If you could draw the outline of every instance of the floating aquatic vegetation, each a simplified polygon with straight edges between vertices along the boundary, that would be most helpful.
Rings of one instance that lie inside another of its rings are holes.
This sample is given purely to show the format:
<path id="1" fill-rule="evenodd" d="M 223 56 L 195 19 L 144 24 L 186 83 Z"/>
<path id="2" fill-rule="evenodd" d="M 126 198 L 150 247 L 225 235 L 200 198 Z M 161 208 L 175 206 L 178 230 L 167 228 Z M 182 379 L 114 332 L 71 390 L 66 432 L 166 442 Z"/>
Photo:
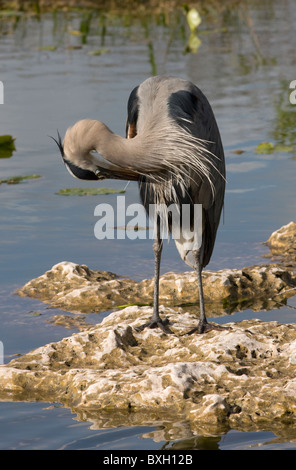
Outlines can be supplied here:
<path id="1" fill-rule="evenodd" d="M 110 52 L 110 49 L 106 48 L 99 48 L 101 49 L 92 50 L 88 52 L 88 55 L 92 55 L 96 56 Z"/>
<path id="2" fill-rule="evenodd" d="M 148 306 L 152 305 L 148 303 L 143 303 L 137 302 L 139 303 L 131 303 L 123 305 L 117 306 L 116 309 L 122 309 L 133 306 L 137 306 L 141 307 L 144 306 Z"/>
<path id="3" fill-rule="evenodd" d="M 263 142 L 257 145 L 255 152 L 258 154 L 267 154 L 276 152 L 280 153 L 284 153 L 293 152 L 294 149 L 293 146 L 280 144 L 274 144 L 271 142 Z"/>
<path id="4" fill-rule="evenodd" d="M 38 50 L 41 51 L 54 51 L 58 48 L 54 45 L 44 45 L 46 46 L 42 46 L 38 47 Z"/>
<path id="5" fill-rule="evenodd" d="M 83 34 L 81 31 L 77 30 L 69 30 L 68 33 L 75 36 L 82 36 Z"/>
<path id="6" fill-rule="evenodd" d="M 235 154 L 240 155 L 246 151 L 241 149 L 237 149 L 232 152 Z"/>
<path id="7" fill-rule="evenodd" d="M 15 138 L 14 138 L 10 135 L 4 135 L 0 136 L 0 147 L 9 145 L 14 142 Z"/>
<path id="8" fill-rule="evenodd" d="M 125 193 L 125 191 L 123 190 L 108 188 L 66 188 L 58 191 L 56 194 L 61 195 L 68 196 L 72 196 L 72 195 L 76 196 L 95 195 L 104 195 L 118 193 Z"/>
<path id="9" fill-rule="evenodd" d="M 8 178 L 0 180 L 0 185 L 1 183 L 12 184 L 18 184 L 23 181 L 26 180 L 32 179 L 36 179 L 41 177 L 41 175 L 33 174 L 32 175 L 20 176 L 15 176 Z"/>
<path id="10" fill-rule="evenodd" d="M 0 158 L 10 158 L 16 149 L 14 144 L 15 138 L 10 135 L 4 135 L 0 136 Z"/>

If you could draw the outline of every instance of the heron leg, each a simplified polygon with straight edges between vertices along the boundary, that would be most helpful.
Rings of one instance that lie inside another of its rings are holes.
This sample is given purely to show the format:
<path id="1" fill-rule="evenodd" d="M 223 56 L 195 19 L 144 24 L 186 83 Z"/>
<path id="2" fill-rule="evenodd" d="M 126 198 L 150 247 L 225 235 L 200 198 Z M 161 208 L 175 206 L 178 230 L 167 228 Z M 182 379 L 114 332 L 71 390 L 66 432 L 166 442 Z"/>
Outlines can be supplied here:
<path id="1" fill-rule="evenodd" d="M 160 236 L 160 218 L 158 214 L 157 218 L 156 235 L 153 245 L 153 248 L 155 260 L 154 275 L 154 294 L 153 313 L 149 322 L 142 325 L 136 328 L 138 331 L 142 331 L 145 327 L 154 328 L 158 327 L 163 331 L 168 334 L 172 334 L 173 333 L 168 326 L 169 320 L 167 319 L 162 320 L 159 314 L 159 284 L 160 266 L 162 250 L 163 245 L 163 241 Z"/>
<path id="2" fill-rule="evenodd" d="M 208 325 L 208 323 L 205 312 L 204 299 L 202 281 L 202 268 L 200 260 L 200 250 L 199 250 L 195 252 L 194 253 L 196 262 L 196 266 L 197 280 L 199 292 L 200 310 L 200 318 L 198 327 L 198 331 L 199 333 L 203 333 L 206 329 Z"/>
<path id="3" fill-rule="evenodd" d="M 226 328 L 216 324 L 208 323 L 205 312 L 204 299 L 203 289 L 202 282 L 202 267 L 200 259 L 200 250 L 198 250 L 193 253 L 195 257 L 196 262 L 196 266 L 197 280 L 199 292 L 200 312 L 200 318 L 198 326 L 194 328 L 187 333 L 188 335 L 197 332 L 200 334 L 214 329 L 221 330 L 226 329 Z"/>

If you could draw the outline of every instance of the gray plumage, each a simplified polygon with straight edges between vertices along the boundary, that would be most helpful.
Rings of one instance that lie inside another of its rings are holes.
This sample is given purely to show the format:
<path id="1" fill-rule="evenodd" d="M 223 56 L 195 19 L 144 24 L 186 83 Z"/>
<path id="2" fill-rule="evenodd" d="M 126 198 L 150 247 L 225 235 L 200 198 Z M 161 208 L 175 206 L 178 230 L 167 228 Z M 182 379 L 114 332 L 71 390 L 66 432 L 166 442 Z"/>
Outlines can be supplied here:
<path id="1" fill-rule="evenodd" d="M 219 131 L 211 106 L 202 92 L 191 82 L 177 78 L 157 75 L 146 80 L 131 92 L 128 102 L 128 114 L 126 128 L 126 138 L 115 135 L 103 122 L 92 120 L 82 120 L 67 130 L 63 144 L 59 138 L 57 142 L 66 165 L 73 176 L 84 179 L 92 179 L 117 178 L 138 181 L 141 199 L 148 212 L 150 204 L 177 204 L 182 213 L 182 204 L 202 204 L 202 244 L 197 250 L 195 240 L 175 239 L 176 245 L 183 260 L 189 265 L 195 268 L 197 273 L 201 310 L 199 326 L 191 331 L 203 332 L 211 327 L 205 316 L 201 275 L 202 268 L 210 262 L 224 201 L 225 183 L 225 166 L 223 149 Z M 160 319 L 158 308 L 159 270 L 162 247 L 160 228 L 161 218 L 166 216 L 161 212 L 158 218 L 154 245 L 155 261 L 155 281 L 154 308 L 151 322 L 141 326 L 160 327 L 167 333 L 171 332 L 166 321 Z M 171 222 L 166 215 L 168 228 L 171 229 Z"/>

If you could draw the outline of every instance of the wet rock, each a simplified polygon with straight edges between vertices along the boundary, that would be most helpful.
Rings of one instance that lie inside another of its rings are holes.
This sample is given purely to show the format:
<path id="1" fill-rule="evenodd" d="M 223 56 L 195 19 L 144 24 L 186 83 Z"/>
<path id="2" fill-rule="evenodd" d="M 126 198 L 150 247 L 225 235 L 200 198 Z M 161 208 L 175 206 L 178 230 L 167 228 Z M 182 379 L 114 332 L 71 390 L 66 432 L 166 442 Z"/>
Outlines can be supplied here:
<path id="1" fill-rule="evenodd" d="M 144 304 L 152 305 L 153 295 L 153 278 L 137 282 L 108 272 L 92 270 L 86 266 L 63 261 L 41 276 L 29 282 L 18 291 L 19 295 L 37 298 L 55 307 L 75 313 L 85 313 L 105 311 L 126 304 L 138 304 L 113 312 L 98 325 L 92 326 L 82 316 L 57 315 L 50 320 L 60 325 L 79 328 L 80 332 L 57 342 L 43 346 L 0 367 L 0 400 L 35 400 L 47 402 L 57 401 L 72 409 L 81 420 L 91 420 L 93 428 L 148 425 L 162 426 L 146 436 L 158 440 L 190 439 L 199 434 L 217 435 L 231 428 L 245 431 L 264 428 L 274 430 L 281 436 L 288 425 L 290 438 L 296 416 L 296 324 L 282 325 L 277 322 L 245 321 L 238 323 L 229 323 L 227 329 L 212 331 L 203 335 L 183 335 L 198 322 L 198 294 L 195 271 L 180 273 L 167 273 L 161 276 L 160 287 L 161 314 L 169 318 L 174 335 L 165 335 L 157 329 L 139 332 L 134 328 L 148 320 L 152 312 L 151 306 L 139 307 Z M 291 223 L 271 235 L 267 243 L 279 263 L 247 267 L 240 270 L 204 271 L 203 277 L 208 316 L 212 317 L 246 308 L 257 310 L 272 308 L 296 292 L 296 278 L 294 257 L 295 241 L 295 223 Z"/>
<path id="2" fill-rule="evenodd" d="M 291 264 L 295 266 L 296 264 L 296 223 L 292 221 L 290 223 L 282 227 L 278 230 L 272 233 L 266 243 L 270 250 L 273 257 L 281 259 L 287 263 Z"/>
<path id="3" fill-rule="evenodd" d="M 203 335 L 183 335 L 198 323 L 196 317 L 188 313 L 181 315 L 171 309 L 163 307 L 171 323 L 172 335 L 165 335 L 157 329 L 138 332 L 135 328 L 151 316 L 151 308 L 134 306 L 112 313 L 99 324 L 55 343 L 48 344 L 13 360 L 9 364 L 0 366 L 0 400 L 33 400 L 62 403 L 77 413 L 80 419 L 90 419 L 96 427 L 143 425 L 167 422 L 167 427 L 163 434 L 168 433 L 170 440 L 198 433 L 201 428 L 205 432 L 217 432 L 230 427 L 245 430 L 254 426 L 295 423 L 296 413 L 296 324 L 282 325 L 277 322 L 265 322 L 253 320 L 227 324 L 228 329 L 211 331 Z"/>
<path id="4" fill-rule="evenodd" d="M 152 279 L 146 279 L 140 282 L 121 277 L 113 273 L 91 270 L 86 266 L 68 262 L 61 262 L 41 276 L 29 282 L 16 292 L 20 295 L 37 298 L 49 304 L 53 307 L 62 309 L 72 312 L 84 313 L 97 312 L 128 304 L 152 304 L 154 283 Z M 205 302 L 211 304 L 211 317 L 248 308 L 255 310 L 273 308 L 278 300 L 286 298 L 294 294 L 290 289 L 296 287 L 296 274 L 295 270 L 274 264 L 263 266 L 252 266 L 241 269 L 227 269 L 215 272 L 206 270 L 203 274 L 203 278 Z M 192 310 L 196 311 L 199 298 L 195 271 L 191 271 L 183 273 L 166 273 L 160 277 L 160 301 L 165 305 L 179 307 L 183 305 L 188 310 L 188 304 L 194 304 Z M 281 297 L 275 297 L 280 293 Z"/>

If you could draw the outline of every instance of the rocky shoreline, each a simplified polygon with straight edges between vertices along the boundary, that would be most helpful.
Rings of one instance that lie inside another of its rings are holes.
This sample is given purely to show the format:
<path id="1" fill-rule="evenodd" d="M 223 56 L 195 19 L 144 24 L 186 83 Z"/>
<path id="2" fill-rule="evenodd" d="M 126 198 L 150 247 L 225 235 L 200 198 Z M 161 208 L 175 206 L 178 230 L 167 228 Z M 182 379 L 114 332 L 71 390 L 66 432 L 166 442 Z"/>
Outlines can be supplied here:
<path id="1" fill-rule="evenodd" d="M 134 306 L 111 314 L 98 325 L 65 338 L 61 341 L 43 346 L 0 367 L 0 395 L 2 400 L 59 402 L 86 418 L 96 415 L 97 426 L 127 425 L 125 421 L 127 415 L 138 425 L 155 422 L 157 416 L 170 421 L 171 417 L 188 423 L 192 432 L 201 426 L 208 432 L 225 428 L 244 429 L 276 422 L 286 425 L 295 421 L 296 409 L 296 324 L 282 325 L 277 322 L 266 322 L 254 320 L 226 324 L 223 331 L 214 330 L 206 334 L 183 335 L 196 324 L 196 319 L 189 314 L 180 316 L 170 309 L 165 310 L 174 334 L 168 335 L 148 329 L 138 333 L 134 327 L 151 316 L 151 308 Z"/>
<path id="2" fill-rule="evenodd" d="M 296 410 L 296 324 L 284 324 L 254 320 L 228 323 L 223 330 L 214 330 L 202 335 L 185 333 L 197 324 L 198 318 L 185 304 L 198 302 L 194 272 L 180 274 L 168 273 L 161 277 L 160 294 L 163 315 L 169 318 L 174 335 L 166 335 L 156 329 L 138 332 L 135 328 L 151 316 L 152 306 L 133 305 L 113 312 L 98 325 L 88 327 L 58 342 L 46 345 L 13 360 L 9 364 L 0 366 L 0 400 L 59 402 L 72 409 L 80 419 L 89 419 L 95 428 L 165 423 L 161 437 L 173 439 L 185 438 L 200 433 L 216 433 L 231 428 L 242 430 L 273 426 L 289 426 L 295 424 Z M 249 302 L 254 310 L 265 308 L 296 293 L 295 250 L 296 226 L 294 222 L 273 233 L 267 243 L 277 262 L 268 265 L 247 267 L 241 270 L 228 270 L 204 273 L 205 298 L 213 316 L 221 315 L 228 308 L 242 309 Z M 91 270 L 73 263 L 61 262 L 38 278 L 27 283 L 18 293 L 40 299 L 53 306 L 73 312 L 100 311 L 117 307 L 128 303 L 151 304 L 154 280 L 132 281 L 109 273 Z M 283 237 L 289 245 L 284 248 Z"/>

